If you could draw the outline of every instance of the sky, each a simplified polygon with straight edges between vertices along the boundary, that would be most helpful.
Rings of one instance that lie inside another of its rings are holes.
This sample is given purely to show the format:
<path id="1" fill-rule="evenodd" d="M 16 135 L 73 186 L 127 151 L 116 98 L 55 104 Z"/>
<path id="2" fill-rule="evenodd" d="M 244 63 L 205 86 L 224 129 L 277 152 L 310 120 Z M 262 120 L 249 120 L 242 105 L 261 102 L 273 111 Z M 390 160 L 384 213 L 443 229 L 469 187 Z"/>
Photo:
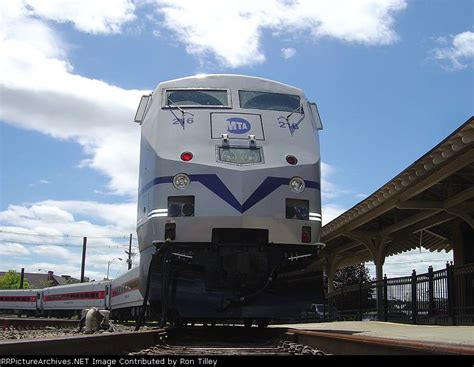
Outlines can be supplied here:
<path id="1" fill-rule="evenodd" d="M 321 133 L 323 222 L 327 223 L 372 193 L 433 147 L 474 114 L 474 1 L 466 0 L 320 0 L 230 0 L 226 1 L 112 0 L 9 0 L 0 3 L 0 271 L 24 267 L 27 272 L 49 271 L 79 277 L 82 236 L 88 236 L 86 276 L 98 280 L 105 277 L 110 262 L 110 276 L 115 277 L 125 271 L 129 234 L 133 234 L 133 250 L 137 253 L 136 218 L 140 127 L 132 122 L 141 95 L 148 93 L 161 81 L 202 73 L 226 73 L 252 75 L 276 80 L 303 89 L 308 99 L 317 103 L 324 127 Z M 436 270 L 452 259 L 452 253 L 431 254 L 421 249 L 386 259 L 385 271 L 388 276 L 408 275 L 412 268 L 424 273 L 431 264 Z"/>

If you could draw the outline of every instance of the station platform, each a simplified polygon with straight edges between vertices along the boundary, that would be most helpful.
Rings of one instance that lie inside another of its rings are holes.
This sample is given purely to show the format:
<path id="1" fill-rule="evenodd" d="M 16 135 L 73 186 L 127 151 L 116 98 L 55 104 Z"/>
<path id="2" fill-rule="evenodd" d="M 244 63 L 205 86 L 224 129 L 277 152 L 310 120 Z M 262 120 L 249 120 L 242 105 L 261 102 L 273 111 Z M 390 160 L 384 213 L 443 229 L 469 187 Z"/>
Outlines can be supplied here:
<path id="1" fill-rule="evenodd" d="M 295 324 L 273 325 L 269 327 L 284 327 L 292 329 L 323 332 L 346 335 L 356 335 L 377 338 L 395 339 L 406 341 L 436 343 L 441 343 L 456 346 L 472 347 L 474 352 L 474 326 L 450 326 L 428 325 L 418 325 L 373 321 L 337 321 L 333 322 Z"/>

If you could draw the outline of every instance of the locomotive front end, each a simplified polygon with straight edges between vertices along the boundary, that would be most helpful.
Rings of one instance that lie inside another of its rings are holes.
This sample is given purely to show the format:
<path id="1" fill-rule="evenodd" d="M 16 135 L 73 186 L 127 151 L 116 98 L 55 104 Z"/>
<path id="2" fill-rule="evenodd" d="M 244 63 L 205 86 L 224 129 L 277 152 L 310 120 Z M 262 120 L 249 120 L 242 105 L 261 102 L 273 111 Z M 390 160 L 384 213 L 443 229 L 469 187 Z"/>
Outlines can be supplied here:
<path id="1" fill-rule="evenodd" d="M 321 220 L 319 145 L 317 135 L 320 123 L 316 107 L 307 101 L 301 90 L 280 83 L 258 78 L 229 75 L 212 75 L 180 79 L 160 84 L 152 95 L 143 97 L 136 118 L 142 127 L 138 213 L 137 228 L 141 254 L 140 285 L 142 294 L 148 294 L 152 308 L 168 320 L 178 322 L 185 320 L 244 320 L 247 324 L 255 320 L 262 325 L 271 320 L 297 319 L 306 314 L 312 304 L 322 302 L 322 270 L 318 264 L 319 241 Z"/>

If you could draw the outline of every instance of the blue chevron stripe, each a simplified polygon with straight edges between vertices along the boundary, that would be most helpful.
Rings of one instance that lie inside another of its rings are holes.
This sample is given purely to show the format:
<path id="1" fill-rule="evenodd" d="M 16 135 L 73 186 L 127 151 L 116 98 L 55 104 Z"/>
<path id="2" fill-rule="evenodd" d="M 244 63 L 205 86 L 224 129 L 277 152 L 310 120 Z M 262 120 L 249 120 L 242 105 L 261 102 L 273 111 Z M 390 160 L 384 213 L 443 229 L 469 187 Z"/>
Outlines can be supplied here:
<path id="1" fill-rule="evenodd" d="M 228 188 L 216 174 L 194 174 L 189 176 L 191 181 L 199 182 L 234 208 L 241 213 L 243 213 L 255 205 L 281 186 L 289 184 L 290 178 L 268 176 L 257 188 L 243 204 L 239 202 Z M 165 176 L 163 177 L 158 177 L 149 182 L 140 190 L 140 194 L 142 194 L 154 186 L 163 183 L 172 183 L 173 179 L 173 176 Z M 320 190 L 320 182 L 305 180 L 305 184 L 307 188 Z"/>
<path id="2" fill-rule="evenodd" d="M 202 184 L 237 210 L 242 213 L 242 206 L 232 193 L 216 174 L 196 174 L 189 176 L 192 181 L 196 181 Z"/>
<path id="3" fill-rule="evenodd" d="M 163 177 L 158 177 L 149 182 L 141 189 L 139 193 L 140 195 L 147 191 L 152 187 L 159 184 L 164 183 L 172 183 L 173 181 L 173 176 L 165 176 Z"/>

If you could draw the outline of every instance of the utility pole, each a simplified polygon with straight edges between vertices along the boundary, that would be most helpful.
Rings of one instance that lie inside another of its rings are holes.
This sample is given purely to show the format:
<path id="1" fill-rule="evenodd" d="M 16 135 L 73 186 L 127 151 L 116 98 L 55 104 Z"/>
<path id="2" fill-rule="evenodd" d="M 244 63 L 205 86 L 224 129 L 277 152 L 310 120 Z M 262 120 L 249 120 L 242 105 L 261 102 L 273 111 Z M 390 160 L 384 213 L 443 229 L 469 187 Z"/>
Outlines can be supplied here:
<path id="1" fill-rule="evenodd" d="M 132 266 L 131 254 L 132 242 L 132 234 L 130 234 L 129 244 L 128 259 L 128 270 L 130 270 Z"/>
<path id="2" fill-rule="evenodd" d="M 21 268 L 21 272 L 20 285 L 20 289 L 23 289 L 24 287 L 24 268 Z"/>
<path id="3" fill-rule="evenodd" d="M 83 237 L 83 249 L 82 256 L 81 273 L 81 283 L 84 282 L 85 261 L 86 253 L 87 237 Z"/>

